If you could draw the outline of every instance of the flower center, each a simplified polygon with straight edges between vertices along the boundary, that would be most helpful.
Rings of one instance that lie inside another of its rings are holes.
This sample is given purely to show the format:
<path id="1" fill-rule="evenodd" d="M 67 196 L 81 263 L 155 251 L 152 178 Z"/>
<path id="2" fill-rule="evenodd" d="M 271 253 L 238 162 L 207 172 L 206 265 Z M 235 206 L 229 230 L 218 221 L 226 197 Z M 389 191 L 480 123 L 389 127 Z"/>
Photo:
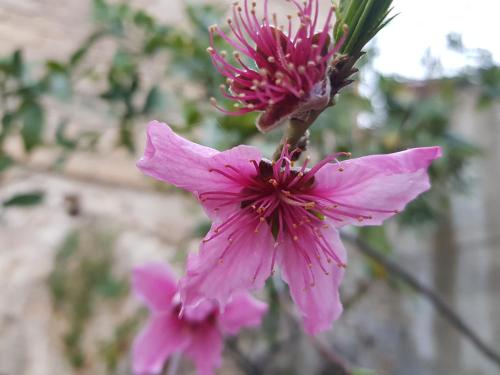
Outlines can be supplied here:
<path id="1" fill-rule="evenodd" d="M 326 276 L 331 272 L 330 266 L 331 262 L 339 267 L 345 267 L 344 261 L 338 256 L 335 244 L 327 239 L 336 234 L 335 223 L 355 220 L 360 221 L 371 220 L 374 213 L 397 213 L 395 209 L 382 209 L 357 206 L 335 198 L 335 192 L 318 185 L 316 174 L 324 167 L 333 161 L 339 166 L 330 173 L 342 173 L 344 168 L 337 158 L 341 156 L 350 156 L 350 153 L 339 153 L 331 155 L 309 169 L 309 157 L 300 168 L 296 168 L 293 161 L 294 151 L 289 153 L 289 145 L 285 145 L 280 158 L 275 163 L 264 159 L 258 161 L 252 160 L 256 174 L 250 175 L 230 165 L 226 165 L 224 170 L 212 168 L 211 172 L 220 174 L 242 188 L 237 192 L 219 191 L 211 191 L 200 194 L 200 199 L 205 202 L 212 201 L 216 211 L 229 207 L 239 207 L 230 211 L 230 215 L 224 215 L 224 222 L 214 228 L 211 233 L 203 242 L 206 243 L 222 236 L 228 240 L 218 260 L 222 264 L 228 252 L 237 249 L 239 241 L 248 241 L 248 233 L 258 233 L 262 230 L 270 230 L 275 241 L 271 264 L 273 271 L 277 249 L 281 247 L 283 252 L 294 251 L 301 256 L 310 271 L 304 275 L 307 286 L 315 285 L 314 267 L 319 267 Z M 255 271 L 254 280 L 260 271 L 260 267 Z"/>

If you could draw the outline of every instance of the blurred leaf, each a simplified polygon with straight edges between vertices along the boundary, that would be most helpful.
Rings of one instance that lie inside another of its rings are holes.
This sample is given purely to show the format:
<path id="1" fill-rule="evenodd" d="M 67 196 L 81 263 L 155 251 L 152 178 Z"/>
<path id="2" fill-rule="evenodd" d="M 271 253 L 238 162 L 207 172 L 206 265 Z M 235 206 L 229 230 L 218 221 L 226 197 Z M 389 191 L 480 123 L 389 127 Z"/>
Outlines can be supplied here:
<path id="1" fill-rule="evenodd" d="M 111 298 L 115 298 L 125 294 L 127 289 L 125 284 L 123 282 L 116 280 L 112 278 L 107 278 L 100 283 L 97 288 L 97 292 L 98 292 L 104 297 Z"/>
<path id="2" fill-rule="evenodd" d="M 376 372 L 372 370 L 368 369 L 357 368 L 352 370 L 352 375 L 376 375 Z"/>
<path id="3" fill-rule="evenodd" d="M 127 352 L 142 321 L 142 311 L 120 323 L 114 330 L 113 339 L 102 343 L 99 353 L 105 362 L 109 374 L 115 374 L 120 361 Z"/>
<path id="4" fill-rule="evenodd" d="M 152 114 L 160 112 L 165 107 L 164 102 L 164 97 L 158 86 L 153 86 L 149 91 L 144 104 L 143 109 L 143 114 Z"/>
<path id="5" fill-rule="evenodd" d="M 4 172 L 14 164 L 14 160 L 7 155 L 3 154 L 0 154 L 0 173 Z"/>
<path id="6" fill-rule="evenodd" d="M 25 102 L 22 107 L 20 111 L 20 115 L 22 122 L 21 135 L 24 143 L 25 149 L 28 153 L 31 151 L 42 142 L 42 136 L 44 121 L 44 115 L 42 107 L 38 103 L 34 102 Z"/>
<path id="7" fill-rule="evenodd" d="M 2 118 L 1 125 L 2 125 L 0 133 L 0 145 L 2 144 L 4 140 L 10 132 L 14 123 L 16 116 L 17 113 L 5 112 Z"/>
<path id="8" fill-rule="evenodd" d="M 82 227 L 76 231 L 70 232 L 57 251 L 56 259 L 53 270 L 49 278 L 49 283 L 55 305 L 64 324 L 65 333 L 62 337 L 66 356 L 73 367 L 80 368 L 85 365 L 88 359 L 87 346 L 83 344 L 87 338 L 87 326 L 97 309 L 97 304 L 122 295 L 121 293 L 127 290 L 126 283 L 113 278 L 112 269 L 114 259 L 113 251 L 116 238 L 109 227 L 104 229 L 102 223 L 92 223 Z"/>
<path id="9" fill-rule="evenodd" d="M 185 10 L 189 20 L 194 27 L 196 27 L 194 31 L 195 35 L 200 34 L 204 34 L 208 33 L 208 28 L 215 23 L 219 23 L 225 13 L 222 7 L 218 7 L 211 4 L 201 5 L 187 4 Z"/>
<path id="10" fill-rule="evenodd" d="M 209 220 L 204 220 L 197 224 L 197 225 L 193 231 L 193 236 L 197 237 L 201 237 L 199 238 L 206 236 L 209 231 L 211 227 L 211 222 L 207 221 Z"/>
<path id="11" fill-rule="evenodd" d="M 79 64 L 87 54 L 92 46 L 103 37 L 106 35 L 106 31 L 102 30 L 98 30 L 89 36 L 77 50 L 70 56 L 69 65 L 72 69 Z M 100 2 L 100 0 L 96 0 L 95 2 Z"/>
<path id="12" fill-rule="evenodd" d="M 190 128 L 200 123 L 203 119 L 203 113 L 200 112 L 198 104 L 199 103 L 187 101 L 183 104 L 183 112 L 184 118 L 186 125 Z"/>
<path id="13" fill-rule="evenodd" d="M 135 151 L 135 144 L 133 134 L 133 124 L 130 120 L 126 119 L 125 119 L 121 122 L 120 126 L 119 139 L 119 145 L 122 146 L 126 147 L 130 153 L 134 153 Z"/>
<path id="14" fill-rule="evenodd" d="M 18 194 L 4 201 L 2 204 L 5 207 L 11 207 L 16 206 L 25 207 L 37 205 L 42 202 L 44 197 L 44 193 L 40 191 L 34 191 L 34 192 Z"/>
<path id="15" fill-rule="evenodd" d="M 22 51 L 18 49 L 13 53 L 12 62 L 12 74 L 20 78 L 22 77 L 24 69 L 23 58 Z"/>
<path id="16" fill-rule="evenodd" d="M 140 27 L 142 27 L 150 31 L 153 31 L 156 25 L 156 23 L 153 17 L 152 17 L 143 10 L 138 10 L 134 15 L 133 20 L 136 25 Z"/>
<path id="17" fill-rule="evenodd" d="M 46 63 L 46 68 L 52 73 L 56 73 L 65 74 L 67 73 L 67 69 L 65 65 L 63 63 L 53 60 L 48 60 Z"/>
<path id="18" fill-rule="evenodd" d="M 68 150 L 73 150 L 77 147 L 78 143 L 78 141 L 73 139 L 68 138 L 65 134 L 66 129 L 68 125 L 66 121 L 62 121 L 57 128 L 56 133 L 56 140 L 57 144 Z"/>

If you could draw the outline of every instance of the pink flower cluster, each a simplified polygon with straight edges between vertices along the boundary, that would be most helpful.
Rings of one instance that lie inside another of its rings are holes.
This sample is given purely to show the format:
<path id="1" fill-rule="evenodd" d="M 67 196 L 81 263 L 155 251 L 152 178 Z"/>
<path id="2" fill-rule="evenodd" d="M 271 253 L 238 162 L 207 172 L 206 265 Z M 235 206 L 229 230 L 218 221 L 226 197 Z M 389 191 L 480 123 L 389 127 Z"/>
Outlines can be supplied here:
<path id="1" fill-rule="evenodd" d="M 338 290 L 348 260 L 337 230 L 346 225 L 377 225 L 404 209 L 405 205 L 430 187 L 427 169 L 432 161 L 440 157 L 440 147 L 419 148 L 388 155 L 377 155 L 342 161 L 337 160 L 346 154 L 333 154 L 309 169 L 309 159 L 300 167 L 295 166 L 286 146 L 278 162 L 271 162 L 263 158 L 259 150 L 253 147 L 241 146 L 222 152 L 193 143 L 176 135 L 165 123 L 153 122 L 149 125 L 146 151 L 137 165 L 145 174 L 191 192 L 196 196 L 213 223 L 210 231 L 202 242 L 199 254 L 189 257 L 186 276 L 180 281 L 180 297 L 185 306 L 195 306 L 207 299 L 215 301 L 223 308 L 235 293 L 262 288 L 266 280 L 278 266 L 295 302 L 300 310 L 306 331 L 315 334 L 331 327 L 342 311 Z"/>
<path id="2" fill-rule="evenodd" d="M 308 157 L 302 165 L 296 165 L 297 153 L 285 145 L 278 160 L 272 162 L 264 158 L 257 148 L 242 145 L 222 152 L 189 141 L 175 134 L 168 125 L 154 121 L 149 124 L 144 155 L 137 165 L 144 174 L 191 192 L 199 201 L 212 223 L 211 229 L 201 243 L 199 253 L 189 257 L 185 276 L 177 283 L 166 266 L 150 264 L 134 270 L 133 288 L 149 308 L 151 315 L 148 325 L 136 339 L 133 350 L 134 370 L 137 375 L 160 373 L 166 360 L 176 353 L 182 353 L 194 362 L 200 374 L 209 375 L 219 366 L 224 335 L 236 334 L 244 327 L 259 326 L 268 306 L 250 297 L 248 291 L 261 289 L 268 278 L 278 269 L 299 311 L 306 332 L 313 335 L 329 329 L 342 312 L 339 289 L 347 263 L 347 256 L 338 231 L 346 225 L 379 225 L 405 208 L 408 203 L 430 188 L 427 168 L 442 154 L 439 147 L 417 148 L 388 155 L 376 155 L 352 159 L 348 153 L 333 154 L 313 166 Z M 264 0 L 264 18 L 258 19 L 255 2 L 244 0 L 242 5 L 235 3 L 228 23 L 232 38 L 216 25 L 210 28 L 211 45 L 209 49 L 214 65 L 228 81 L 221 91 L 226 98 L 237 102 L 235 112 L 218 107 L 227 114 L 239 115 L 254 111 L 261 111 L 257 126 L 265 133 L 289 118 L 306 118 L 311 111 L 322 111 L 331 101 L 330 72 L 332 59 L 342 45 L 343 39 L 332 43 L 330 36 L 335 9 L 330 7 L 323 25 L 319 27 L 319 0 L 288 0 L 296 10 L 298 27 L 290 15 L 286 26 L 279 26 L 277 16 L 268 12 L 269 0 Z M 214 38 L 216 34 L 234 48 L 233 61 L 229 60 L 226 52 L 216 50 Z"/>
<path id="3" fill-rule="evenodd" d="M 224 311 L 220 312 L 215 304 L 207 300 L 196 306 L 183 308 L 179 297 L 176 280 L 167 266 L 160 264 L 147 264 L 134 270 L 132 283 L 135 293 L 149 308 L 151 316 L 147 325 L 135 340 L 133 348 L 133 361 L 134 373 L 139 375 L 154 374 L 160 373 L 166 360 L 176 353 L 183 353 L 195 363 L 199 374 L 204 375 L 211 375 L 215 368 L 219 366 L 223 344 L 223 335 L 235 335 L 244 327 L 255 327 L 260 325 L 262 317 L 268 308 L 265 304 L 254 299 L 246 293 L 237 294 L 231 300 Z"/>

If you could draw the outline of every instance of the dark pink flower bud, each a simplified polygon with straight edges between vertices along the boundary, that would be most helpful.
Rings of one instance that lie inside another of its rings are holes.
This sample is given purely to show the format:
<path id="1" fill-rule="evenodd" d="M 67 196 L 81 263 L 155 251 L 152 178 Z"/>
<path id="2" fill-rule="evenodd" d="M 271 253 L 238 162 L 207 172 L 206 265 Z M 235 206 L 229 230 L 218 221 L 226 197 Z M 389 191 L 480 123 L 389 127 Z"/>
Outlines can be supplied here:
<path id="1" fill-rule="evenodd" d="M 279 25 L 277 14 L 270 15 L 268 7 L 269 0 L 264 0 L 264 15 L 262 19 L 257 18 L 256 2 L 249 4 L 248 0 L 244 0 L 243 5 L 236 2 L 233 6 L 233 17 L 227 21 L 233 36 L 229 36 L 217 25 L 210 27 L 211 46 L 208 50 L 218 71 L 227 78 L 227 84 L 221 87 L 223 96 L 236 102 L 234 111 L 222 108 L 213 100 L 214 105 L 223 112 L 230 115 L 239 115 L 255 111 L 263 111 L 256 124 L 262 132 L 268 132 L 290 117 L 301 117 L 314 110 L 321 110 L 329 104 L 331 99 L 331 89 L 328 74 L 331 60 L 343 44 L 343 38 L 333 45 L 330 35 L 333 27 L 334 6 L 330 7 L 323 26 L 319 26 L 319 0 L 309 0 L 302 3 L 296 0 L 287 0 L 295 6 L 296 16 L 287 16 L 287 25 Z M 218 51 L 215 47 L 214 38 L 216 34 L 223 38 L 234 50 L 233 54 L 235 65 L 230 62 L 225 51 Z"/>

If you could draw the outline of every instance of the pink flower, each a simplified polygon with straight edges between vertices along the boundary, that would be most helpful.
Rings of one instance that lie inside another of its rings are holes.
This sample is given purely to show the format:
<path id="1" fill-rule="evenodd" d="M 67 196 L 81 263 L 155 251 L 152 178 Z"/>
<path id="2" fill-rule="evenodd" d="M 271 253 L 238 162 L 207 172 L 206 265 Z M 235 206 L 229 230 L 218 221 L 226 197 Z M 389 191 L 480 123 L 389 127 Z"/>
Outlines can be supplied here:
<path id="1" fill-rule="evenodd" d="M 228 92 L 223 84 L 221 88 L 223 96 L 236 102 L 236 111 L 230 111 L 217 107 L 226 114 L 238 115 L 254 111 L 264 111 L 257 123 L 258 128 L 264 132 L 270 131 L 289 117 L 305 117 L 310 111 L 324 109 L 330 101 L 331 90 L 330 81 L 327 76 L 330 61 L 343 44 L 343 39 L 334 46 L 331 42 L 330 36 L 335 8 L 330 6 L 324 25 L 319 26 L 319 0 L 310 0 L 306 1 L 288 0 L 295 7 L 294 11 L 298 18 L 298 27 L 294 27 L 293 16 L 287 16 L 286 26 L 278 26 L 277 14 L 270 15 L 268 8 L 269 0 L 264 0 L 264 16 L 262 20 L 258 19 L 256 13 L 256 2 L 252 2 L 250 7 L 248 0 L 244 0 L 242 7 L 237 1 L 233 6 L 233 17 L 227 20 L 233 35 L 232 39 L 217 25 L 210 27 L 211 46 L 208 50 L 211 55 L 214 65 L 221 74 L 227 78 Z M 219 34 L 235 51 L 233 55 L 236 66 L 227 61 L 226 51 L 219 52 L 214 45 L 214 34 Z"/>
<path id="2" fill-rule="evenodd" d="M 329 328 L 342 312 L 338 289 L 343 276 L 346 260 L 345 250 L 340 240 L 338 229 L 345 225 L 378 225 L 404 208 L 406 204 L 430 188 L 427 169 L 432 161 L 441 156 L 440 147 L 418 148 L 388 155 L 377 155 L 339 162 L 337 158 L 340 154 L 330 156 L 309 169 L 307 159 L 302 167 L 294 167 L 286 147 L 277 163 L 266 161 L 255 147 L 241 146 L 222 152 L 192 143 L 174 134 L 167 125 L 154 122 L 149 125 L 147 147 L 138 167 L 146 174 L 192 192 L 197 196 L 213 223 L 212 228 L 203 241 L 199 253 L 189 263 L 186 277 L 181 282 L 181 298 L 186 305 L 194 305 L 205 298 L 215 299 L 223 306 L 234 293 L 250 289 L 261 288 L 274 269 L 276 264 L 280 266 L 283 278 L 289 285 L 291 294 L 301 313 L 306 331 L 313 334 Z"/>
<path id="3" fill-rule="evenodd" d="M 150 319 L 146 327 L 136 338 L 133 345 L 133 365 L 134 373 L 140 375 L 160 373 L 165 362 L 172 354 L 181 352 L 195 363 L 199 374 L 204 375 L 213 374 L 214 369 L 220 366 L 223 343 L 223 334 L 236 334 L 244 327 L 252 327 L 259 326 L 267 308 L 265 304 L 254 299 L 245 293 L 235 295 L 227 305 L 223 313 L 220 313 L 216 305 L 206 300 L 201 302 L 195 307 L 183 308 L 181 313 L 181 304 L 177 289 L 177 282 L 166 265 L 160 264 L 149 264 L 135 269 L 133 273 L 133 289 L 149 308 L 151 313 Z"/>

